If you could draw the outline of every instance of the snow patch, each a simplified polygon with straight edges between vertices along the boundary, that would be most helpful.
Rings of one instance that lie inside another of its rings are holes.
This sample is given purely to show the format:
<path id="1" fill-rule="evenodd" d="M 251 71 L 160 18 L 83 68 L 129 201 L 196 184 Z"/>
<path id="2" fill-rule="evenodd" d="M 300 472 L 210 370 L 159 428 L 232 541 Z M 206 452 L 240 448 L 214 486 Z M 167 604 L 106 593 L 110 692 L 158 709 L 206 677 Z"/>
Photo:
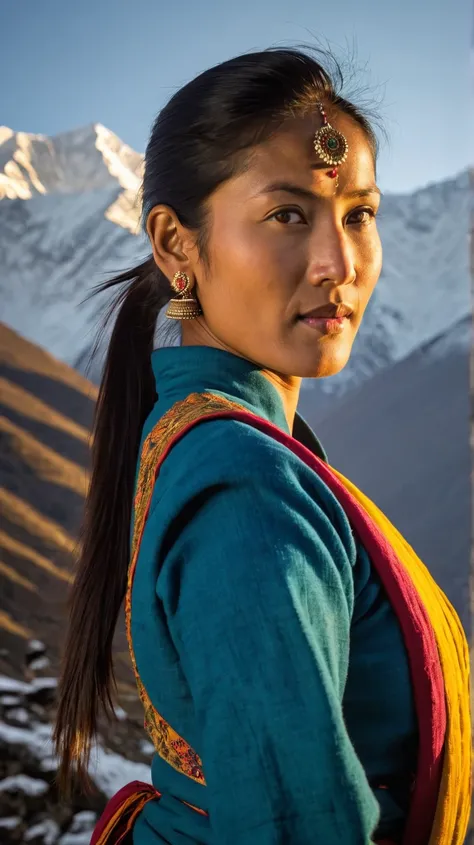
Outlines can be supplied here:
<path id="1" fill-rule="evenodd" d="M 97 816 L 94 812 L 85 810 L 75 814 L 72 822 L 69 831 L 75 833 L 93 829 L 97 820 Z"/>
<path id="2" fill-rule="evenodd" d="M 151 783 L 151 771 L 150 766 L 128 760 L 113 752 L 107 750 L 100 746 L 95 746 L 91 758 L 91 763 L 89 771 L 92 778 L 98 786 L 109 798 L 129 782 L 136 780 Z"/>
<path id="3" fill-rule="evenodd" d="M 0 676 L 0 693 L 17 693 L 22 694 L 27 693 L 30 689 L 30 685 L 24 682 L 18 681 L 12 678 L 5 676 Z"/>
<path id="4" fill-rule="evenodd" d="M 13 817 L 8 817 L 0 818 L 0 829 L 13 830 L 17 827 L 22 824 L 22 819 L 18 816 Z"/>
<path id="5" fill-rule="evenodd" d="M 45 656 L 41 656 L 29 662 L 29 668 L 34 671 L 42 671 L 50 666 L 50 660 Z"/>
<path id="6" fill-rule="evenodd" d="M 12 138 L 14 134 L 13 130 L 8 127 L 4 126 L 0 126 L 0 145 L 1 145 L 8 140 Z"/>
<path id="7" fill-rule="evenodd" d="M 116 705 L 114 709 L 114 711 L 116 718 L 120 721 L 125 721 L 128 717 L 127 713 L 126 712 L 123 708 L 117 705 Z"/>
<path id="8" fill-rule="evenodd" d="M 77 834 L 66 832 L 58 841 L 58 845 L 90 845 L 91 833 L 90 831 L 85 833 L 77 833 Z"/>
<path id="9" fill-rule="evenodd" d="M 130 781 L 139 780 L 150 783 L 151 779 L 150 766 L 128 760 L 123 757 L 104 748 L 99 744 L 95 744 L 92 749 L 91 756 L 90 774 L 100 790 L 109 797 Z M 38 762 L 42 771 L 51 772 L 56 770 L 59 762 L 54 753 L 52 738 L 52 727 L 49 723 L 31 722 L 28 727 L 19 727 L 0 721 L 0 741 L 9 746 L 25 748 Z M 30 684 L 25 684 L 0 676 L 0 685 L 13 690 L 20 689 L 26 696 L 33 690 L 55 687 L 57 682 L 56 678 L 37 678 Z"/>
<path id="10" fill-rule="evenodd" d="M 152 743 L 145 739 L 142 739 L 139 746 L 141 752 L 146 755 L 152 755 L 155 753 L 155 749 Z"/>
<path id="11" fill-rule="evenodd" d="M 8 725 L 0 721 L 0 740 L 6 744 L 12 746 L 17 746 L 25 748 L 38 760 L 52 756 L 52 730 L 50 725 L 41 723 L 33 724 L 29 729 Z"/>
<path id="12" fill-rule="evenodd" d="M 8 718 L 16 722 L 21 725 L 25 725 L 29 723 L 30 719 L 30 715 L 26 709 L 22 707 L 11 709 L 8 713 Z"/>
<path id="13" fill-rule="evenodd" d="M 32 796 L 38 796 L 46 793 L 49 789 L 49 784 L 44 781 L 22 774 L 8 777 L 0 781 L 0 792 L 20 792 Z"/>
<path id="14" fill-rule="evenodd" d="M 113 133 L 101 124 L 97 122 L 95 129 L 97 134 L 95 146 L 102 154 L 105 163 L 111 175 L 115 177 L 122 188 L 132 191 L 138 191 L 143 173 L 143 167 L 144 161 L 143 156 L 135 152 L 132 148 L 125 144 Z"/>
<path id="15" fill-rule="evenodd" d="M 43 845 L 55 845 L 56 842 L 60 833 L 60 828 L 58 824 L 51 819 L 46 819 L 31 827 L 25 832 L 24 837 L 25 842 L 28 842 L 36 838 L 41 837 Z"/>
<path id="16" fill-rule="evenodd" d="M 88 811 L 83 811 L 76 814 L 73 819 L 69 829 L 59 840 L 60 845 L 84 845 L 89 845 L 91 835 L 97 821 L 97 817 L 95 813 Z"/>
<path id="17" fill-rule="evenodd" d="M 36 678 L 31 681 L 30 688 L 32 692 L 38 692 L 46 689 L 50 690 L 56 688 L 58 684 L 58 679 L 54 677 L 39 677 L 41 678 Z"/>
<path id="18" fill-rule="evenodd" d="M 15 707 L 21 704 L 21 700 L 18 696 L 12 695 L 2 695 L 0 698 L 0 703 L 4 708 Z"/>
<path id="19" fill-rule="evenodd" d="M 42 652 L 46 652 L 46 647 L 44 643 L 37 639 L 33 639 L 28 641 L 27 645 L 27 649 L 28 653 Z"/>

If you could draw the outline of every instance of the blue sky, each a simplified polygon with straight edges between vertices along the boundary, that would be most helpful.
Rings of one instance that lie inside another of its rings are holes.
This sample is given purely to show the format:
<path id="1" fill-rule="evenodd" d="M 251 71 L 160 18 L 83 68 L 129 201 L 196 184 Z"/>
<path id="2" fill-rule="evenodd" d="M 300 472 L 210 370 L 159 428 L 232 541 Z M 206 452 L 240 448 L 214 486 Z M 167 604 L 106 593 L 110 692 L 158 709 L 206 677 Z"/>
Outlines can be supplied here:
<path id="1" fill-rule="evenodd" d="M 472 8 L 470 0 L 340 0 L 336 3 L 325 0 L 173 0 L 77 0 L 0 0 L 0 29 L 2 33 L 0 68 L 2 87 L 0 122 L 17 131 L 57 134 L 91 122 L 102 122 L 138 151 L 143 151 L 153 118 L 175 89 L 206 67 L 239 53 L 272 45 L 321 41 L 330 45 L 339 57 L 355 53 L 360 71 L 355 80 L 359 87 L 369 86 L 369 96 L 378 106 L 391 142 L 382 149 L 379 165 L 379 184 L 384 191 L 404 192 L 456 174 L 472 161 L 472 96 L 469 62 Z"/>

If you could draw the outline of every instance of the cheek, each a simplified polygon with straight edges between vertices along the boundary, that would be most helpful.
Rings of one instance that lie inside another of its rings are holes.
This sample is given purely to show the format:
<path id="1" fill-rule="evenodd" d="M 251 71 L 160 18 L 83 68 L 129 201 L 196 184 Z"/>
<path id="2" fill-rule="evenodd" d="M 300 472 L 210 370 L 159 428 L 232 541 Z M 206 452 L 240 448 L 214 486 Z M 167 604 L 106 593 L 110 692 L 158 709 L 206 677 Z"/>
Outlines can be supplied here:
<path id="1" fill-rule="evenodd" d="M 264 224 L 247 224 L 236 225 L 235 221 L 226 222 L 221 219 L 218 226 L 214 230 L 209 248 L 212 264 L 212 277 L 214 282 L 226 287 L 228 300 L 233 300 L 243 304 L 249 300 L 262 299 L 271 296 L 267 303 L 283 300 L 291 293 L 293 279 L 298 276 L 294 262 L 299 251 L 287 249 L 283 238 L 275 238 L 274 232 L 266 231 Z"/>
<path id="2" fill-rule="evenodd" d="M 253 272 L 258 264 L 258 239 L 252 238 L 252 234 L 245 225 L 239 225 L 233 220 L 228 221 L 221 219 L 213 232 L 210 247 L 210 253 L 212 258 L 213 274 L 218 280 L 239 276 L 245 284 L 245 277 L 244 273 Z"/>
<path id="3" fill-rule="evenodd" d="M 365 302 L 369 300 L 374 290 L 379 278 L 382 266 L 382 247 L 379 235 L 375 230 L 373 237 L 369 239 L 361 253 L 360 258 L 360 266 L 362 269 L 360 274 L 361 282 L 360 286 L 361 294 Z"/>

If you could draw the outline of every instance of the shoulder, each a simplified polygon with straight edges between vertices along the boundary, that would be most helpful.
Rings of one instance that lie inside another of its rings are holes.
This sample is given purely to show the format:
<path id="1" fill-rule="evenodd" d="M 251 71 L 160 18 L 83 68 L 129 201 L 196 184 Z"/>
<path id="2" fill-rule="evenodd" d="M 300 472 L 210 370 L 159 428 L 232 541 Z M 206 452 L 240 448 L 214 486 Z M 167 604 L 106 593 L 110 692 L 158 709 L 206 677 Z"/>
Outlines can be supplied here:
<path id="1" fill-rule="evenodd" d="M 210 482 L 225 481 L 242 483 L 249 478 L 274 485 L 291 482 L 295 483 L 297 478 L 309 480 L 314 473 L 284 445 L 265 433 L 242 421 L 227 418 L 200 422 L 194 426 L 175 444 L 164 462 L 160 471 L 160 486 L 164 490 L 180 481 L 199 486 Z"/>
<path id="2" fill-rule="evenodd" d="M 232 419 L 202 421 L 189 430 L 173 447 L 161 466 L 155 489 L 153 511 L 157 506 L 163 517 L 177 515 L 192 500 L 206 500 L 212 490 L 227 494 L 225 498 L 241 507 L 250 499 L 256 508 L 274 507 L 277 502 L 280 513 L 293 513 L 295 520 L 300 519 L 322 529 L 328 526 L 339 535 L 350 556 L 354 554 L 354 541 L 350 526 L 343 508 L 322 479 L 286 446 L 248 424 Z"/>
<path id="3" fill-rule="evenodd" d="M 155 503 L 150 515 L 149 530 L 157 536 L 156 560 L 159 573 L 156 589 L 171 618 L 185 603 L 184 594 L 191 600 L 199 595 L 226 596 L 225 606 L 239 608 L 243 600 L 259 604 L 262 594 L 275 603 L 293 591 L 310 590 L 309 584 L 324 583 L 333 596 L 342 595 L 341 601 L 352 613 L 353 595 L 353 571 L 357 558 L 356 545 L 346 514 L 321 479 L 286 447 L 245 423 L 228 419 L 205 422 L 188 431 L 167 456 L 157 482 Z M 308 591 L 302 601 L 308 601 Z"/>

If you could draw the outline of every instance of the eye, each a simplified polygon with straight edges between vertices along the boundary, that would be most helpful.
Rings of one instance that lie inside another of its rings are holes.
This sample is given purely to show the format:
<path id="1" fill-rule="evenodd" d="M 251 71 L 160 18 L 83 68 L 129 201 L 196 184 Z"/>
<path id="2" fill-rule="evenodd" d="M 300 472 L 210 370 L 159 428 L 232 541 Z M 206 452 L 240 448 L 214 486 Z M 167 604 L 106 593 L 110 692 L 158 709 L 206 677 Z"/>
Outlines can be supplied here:
<path id="1" fill-rule="evenodd" d="M 268 220 L 273 220 L 284 225 L 307 223 L 302 213 L 299 209 L 289 207 L 280 209 L 269 217 Z"/>
<path id="2" fill-rule="evenodd" d="M 376 210 L 371 207 L 366 207 L 362 208 L 358 208 L 352 211 L 348 216 L 347 220 L 351 225 L 355 225 L 362 226 L 367 225 L 372 222 L 375 218 L 377 214 Z M 353 218 L 357 218 L 354 220 Z"/>

